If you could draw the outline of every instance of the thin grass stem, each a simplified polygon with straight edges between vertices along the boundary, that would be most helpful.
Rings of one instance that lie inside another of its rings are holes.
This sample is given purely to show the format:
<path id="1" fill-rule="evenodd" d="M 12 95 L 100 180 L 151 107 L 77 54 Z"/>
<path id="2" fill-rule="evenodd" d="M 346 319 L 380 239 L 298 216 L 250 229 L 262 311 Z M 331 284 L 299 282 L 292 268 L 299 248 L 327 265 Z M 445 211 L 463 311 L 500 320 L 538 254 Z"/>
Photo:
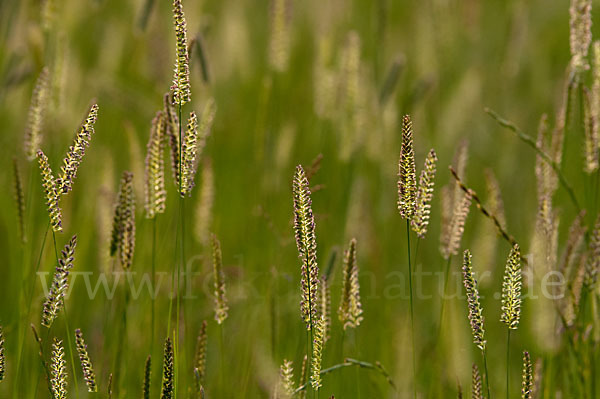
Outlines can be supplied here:
<path id="1" fill-rule="evenodd" d="M 487 351 L 484 349 L 482 352 L 484 365 L 485 379 L 486 388 L 487 392 L 487 399 L 491 399 L 490 391 L 489 378 L 489 374 L 487 364 Z"/>
<path id="2" fill-rule="evenodd" d="M 16 372 L 13 389 L 13 398 L 18 398 L 18 390 L 20 378 L 20 373 L 23 347 L 26 333 L 26 328 L 22 332 L 21 323 L 22 319 L 18 316 L 18 329 L 17 333 L 19 338 L 18 345 L 16 368 Z M 30 208 L 31 199 L 33 188 L 33 175 L 34 169 L 33 165 L 30 165 L 30 172 L 29 174 L 26 205 L 25 211 L 23 215 L 23 233 L 26 238 L 28 237 L 27 231 L 29 224 L 27 223 L 28 217 L 27 213 Z M 21 271 L 21 280 L 19 287 L 23 287 L 26 283 L 27 266 L 28 260 L 25 255 L 27 243 L 32 240 L 27 240 L 21 247 L 22 258 Z M 24 289 L 19 289 L 19 307 L 21 305 L 25 291 Z M 23 315 L 24 319 L 29 316 L 29 309 L 27 314 Z"/>
<path id="3" fill-rule="evenodd" d="M 412 351 L 413 375 L 413 384 L 414 398 L 417 398 L 416 357 L 416 351 L 414 335 L 414 317 L 413 300 L 412 277 L 412 273 L 410 241 L 410 222 L 407 218 L 406 225 L 407 239 L 408 259 L 409 281 L 409 291 L 410 313 L 411 329 Z"/>
<path id="4" fill-rule="evenodd" d="M 554 170 L 561 184 L 567 192 L 578 213 L 581 212 L 581 208 L 574 191 L 564 176 L 559 165 L 547 154 L 540 148 L 537 145 L 534 139 L 530 136 L 524 133 L 523 131 L 510 121 L 502 117 L 494 111 L 486 107 L 484 111 L 490 115 L 494 119 L 502 126 L 510 130 L 517 135 L 519 139 L 535 150 L 538 155 Z M 567 124 L 565 122 L 565 137 L 566 135 Z"/>
<path id="5" fill-rule="evenodd" d="M 508 329 L 507 336 L 507 340 L 506 361 L 506 398 L 509 399 L 509 392 L 510 394 L 509 384 L 510 376 L 509 378 L 510 372 L 510 367 L 509 369 L 510 361 L 510 343 L 511 329 Z"/>
<path id="6" fill-rule="evenodd" d="M 156 274 L 156 220 L 157 216 L 155 216 L 152 221 L 152 282 L 152 286 L 151 299 L 152 303 L 151 314 L 151 334 L 150 349 L 150 353 L 153 353 L 153 349 L 155 333 L 155 304 L 156 300 L 155 296 Z"/>

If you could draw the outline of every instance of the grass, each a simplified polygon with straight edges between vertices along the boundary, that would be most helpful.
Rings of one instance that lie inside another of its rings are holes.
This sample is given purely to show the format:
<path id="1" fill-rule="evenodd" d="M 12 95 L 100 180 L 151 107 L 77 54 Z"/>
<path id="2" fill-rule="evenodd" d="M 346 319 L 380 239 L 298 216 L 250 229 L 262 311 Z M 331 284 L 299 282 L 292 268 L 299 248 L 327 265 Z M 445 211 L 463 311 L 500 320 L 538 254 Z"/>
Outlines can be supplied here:
<path id="1" fill-rule="evenodd" d="M 581 277 L 579 270 L 592 270 L 600 173 L 583 173 L 584 86 L 593 91 L 593 71 L 569 72 L 569 2 L 484 2 L 479 0 L 414 2 L 373 1 L 291 2 L 183 1 L 189 38 L 197 38 L 190 57 L 191 101 L 174 109 L 180 120 L 190 111 L 200 112 L 212 97 L 218 107 L 190 198 L 180 199 L 170 171 L 165 170 L 166 211 L 152 220 L 144 221 L 143 157 L 153 118 L 171 84 L 175 47 L 171 3 L 151 1 L 66 0 L 41 2 L 0 2 L 0 116 L 4 195 L 0 197 L 0 246 L 4 267 L 0 287 L 0 322 L 5 340 L 6 372 L 0 384 L 0 398 L 50 398 L 46 381 L 54 337 L 64 342 L 69 397 L 105 397 L 111 375 L 113 398 L 141 397 L 146 358 L 151 355 L 150 397 L 160 397 L 164 338 L 172 338 L 176 398 L 197 390 L 192 355 L 198 329 L 207 320 L 206 372 L 201 383 L 207 397 L 270 397 L 277 386 L 284 358 L 293 361 L 296 396 L 354 398 L 457 397 L 459 382 L 468 397 L 473 363 L 481 370 L 484 396 L 516 398 L 521 388 L 522 352 L 529 352 L 533 369 L 540 358 L 542 375 L 533 375 L 540 397 L 598 397 L 600 322 L 598 287 Z M 332 309 L 338 309 L 343 284 L 341 255 L 328 267 L 326 256 L 356 237 L 362 311 L 360 324 L 349 334 L 335 316 L 322 352 L 321 389 L 299 380 L 303 356 L 307 355 L 309 377 L 313 349 L 312 314 L 308 332 L 299 311 L 301 264 L 294 242 L 291 179 L 297 164 L 308 168 L 320 153 L 320 168 L 309 178 L 316 229 L 317 261 L 332 293 Z M 49 68 L 47 105 L 39 144 L 57 177 L 66 150 L 92 98 L 100 106 L 94 134 L 68 194 L 60 197 L 63 233 L 54 233 L 54 250 L 48 242 L 48 216 L 36 159 L 28 162 L 22 150 L 32 92 L 43 67 Z M 410 113 L 414 124 L 414 157 L 420 161 L 434 147 L 438 160 L 428 236 L 403 244 L 405 226 L 394 205 L 402 116 Z M 110 191 L 117 192 L 119 178 L 124 170 L 133 171 L 136 200 L 136 240 L 134 260 L 126 278 L 117 259 L 105 266 L 107 228 L 101 209 L 113 208 L 115 198 L 99 194 L 107 172 Z M 211 247 L 194 235 L 202 172 L 208 163 L 214 170 L 214 199 L 207 232 L 216 234 L 223 245 L 223 275 L 227 287 L 228 317 L 221 325 L 215 321 Z M 64 311 L 48 332 L 39 327 L 44 291 L 56 265 L 56 252 L 76 233 L 79 240 Z M 458 177 L 464 191 L 476 192 L 457 252 L 439 261 L 443 185 L 455 189 Z M 521 246 L 523 271 L 521 322 L 516 334 L 499 321 L 504 263 L 515 241 Z M 483 354 L 473 345 L 456 253 L 471 249 L 486 326 L 486 346 Z M 72 326 L 84 331 L 100 394 L 87 394 L 72 346 Z M 546 273 L 557 271 L 569 242 L 569 226 L 583 209 L 586 233 L 563 270 L 564 280 Z M 556 178 L 549 208 L 542 213 L 536 163 Z M 461 140 L 469 140 L 469 165 L 454 177 L 448 167 Z M 492 169 L 499 183 L 505 221 L 496 213 L 483 170 Z M 13 193 L 13 156 L 21 172 L 25 211 L 20 221 Z M 558 160 L 552 143 L 563 116 L 565 144 Z M 540 147 L 535 134 L 542 114 L 548 114 L 548 137 Z M 128 282 L 139 288 L 145 277 L 159 290 L 155 299 L 145 288 L 135 295 Z M 544 298 L 543 282 L 559 282 L 548 290 L 564 290 L 564 298 Z M 539 214 L 545 215 L 553 234 L 539 235 Z M 600 38 L 600 24 L 594 23 L 591 37 Z M 27 241 L 22 243 L 18 227 L 23 223 Z M 30 324 L 41 334 L 32 341 Z M 177 126 L 182 147 L 185 127 Z M 170 169 L 169 154 L 165 148 L 165 169 Z"/>

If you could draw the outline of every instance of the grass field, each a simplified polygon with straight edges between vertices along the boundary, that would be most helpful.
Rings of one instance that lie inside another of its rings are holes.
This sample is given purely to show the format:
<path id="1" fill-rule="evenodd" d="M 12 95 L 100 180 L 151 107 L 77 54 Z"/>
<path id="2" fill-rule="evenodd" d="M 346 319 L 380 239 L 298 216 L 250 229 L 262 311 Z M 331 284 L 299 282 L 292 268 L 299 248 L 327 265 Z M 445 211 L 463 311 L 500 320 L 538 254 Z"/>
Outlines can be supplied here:
<path id="1" fill-rule="evenodd" d="M 330 1 L 196 1 L 116 0 L 3 0 L 0 4 L 0 145 L 1 149 L 0 251 L 3 255 L 0 283 L 0 398 L 459 398 L 600 398 L 600 291 L 595 277 L 600 267 L 600 174 L 598 167 L 600 119 L 600 46 L 597 2 L 524 0 Z"/>

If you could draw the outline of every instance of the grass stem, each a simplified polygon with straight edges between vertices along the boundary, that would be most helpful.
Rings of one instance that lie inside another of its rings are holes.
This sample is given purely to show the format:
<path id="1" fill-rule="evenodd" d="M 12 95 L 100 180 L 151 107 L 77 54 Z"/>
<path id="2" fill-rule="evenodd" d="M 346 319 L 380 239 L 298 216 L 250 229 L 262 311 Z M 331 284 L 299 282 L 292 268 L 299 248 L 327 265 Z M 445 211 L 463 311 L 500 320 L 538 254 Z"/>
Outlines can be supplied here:
<path id="1" fill-rule="evenodd" d="M 510 388 L 509 384 L 510 376 L 510 366 L 509 368 L 510 362 L 510 343 L 511 329 L 508 329 L 507 336 L 507 340 L 506 361 L 506 398 L 509 399 Z"/>
<path id="2" fill-rule="evenodd" d="M 554 170 L 561 184 L 567 192 L 578 213 L 582 211 L 573 189 L 564 176 L 562 172 L 559 164 L 555 161 L 546 153 L 542 149 L 538 147 L 534 139 L 530 136 L 524 133 L 523 131 L 510 121 L 502 117 L 494 111 L 488 108 L 485 108 L 485 112 L 489 114 L 494 119 L 502 126 L 510 130 L 517 135 L 519 139 L 535 150 L 538 155 Z M 565 129 L 566 131 L 566 124 Z"/>
<path id="3" fill-rule="evenodd" d="M 487 399 L 491 399 L 490 391 L 489 378 L 489 374 L 487 364 L 487 352 L 485 348 L 482 352 L 484 365 L 485 379 L 486 388 L 487 392 Z"/>
<path id="4" fill-rule="evenodd" d="M 414 335 L 414 317 L 413 300 L 412 277 L 412 273 L 410 240 L 410 222 L 407 218 L 406 224 L 408 257 L 409 284 L 409 291 L 410 313 L 411 329 L 412 351 L 413 375 L 413 384 L 414 398 L 417 398 L 416 357 L 416 351 Z"/>
<path id="5" fill-rule="evenodd" d="M 150 349 L 149 353 L 153 353 L 154 342 L 155 332 L 155 306 L 156 298 L 155 299 L 156 272 L 156 214 L 152 221 L 152 256 L 151 254 L 152 264 L 151 266 L 152 270 L 152 275 L 151 310 L 151 334 Z"/>

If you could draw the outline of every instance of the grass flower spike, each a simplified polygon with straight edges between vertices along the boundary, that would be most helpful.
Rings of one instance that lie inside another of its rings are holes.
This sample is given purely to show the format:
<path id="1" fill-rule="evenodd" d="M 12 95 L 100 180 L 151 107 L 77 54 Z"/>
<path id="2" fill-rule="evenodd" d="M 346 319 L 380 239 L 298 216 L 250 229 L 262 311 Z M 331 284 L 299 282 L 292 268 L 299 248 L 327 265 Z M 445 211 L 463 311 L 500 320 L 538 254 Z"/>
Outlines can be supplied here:
<path id="1" fill-rule="evenodd" d="M 88 147 L 92 136 L 94 132 L 94 125 L 97 119 L 98 105 L 94 104 L 90 109 L 87 117 L 76 136 L 75 137 L 73 145 L 69 147 L 69 149 L 63 161 L 63 165 L 61 168 L 61 172 L 57 180 L 57 188 L 62 194 L 66 194 L 72 189 L 72 185 L 77 173 L 78 168 L 84 156 L 86 148 Z"/>
<path id="2" fill-rule="evenodd" d="M 195 164 L 197 153 L 198 131 L 198 120 L 195 112 L 191 112 L 189 117 L 186 131 L 183 139 L 181 161 L 182 162 L 181 169 L 181 189 L 180 194 L 182 197 L 186 195 L 191 195 L 191 190 L 194 185 L 194 170 L 193 165 Z"/>
<path id="3" fill-rule="evenodd" d="M 199 126 L 196 114 L 192 112 L 188 121 L 187 128 L 183 140 L 181 166 L 181 196 L 190 195 L 195 183 L 194 181 L 200 157 L 206 144 L 207 139 L 210 133 L 216 110 L 215 102 L 211 99 L 206 105 Z"/>
<path id="4" fill-rule="evenodd" d="M 133 173 L 125 171 L 122 176 L 118 195 L 114 212 L 112 233 L 111 237 L 110 254 L 113 256 L 118 253 L 120 262 L 124 269 L 129 269 L 132 263 L 135 246 L 135 201 L 133 189 Z"/>
<path id="5" fill-rule="evenodd" d="M 50 328 L 54 320 L 64 305 L 64 297 L 68 289 L 68 278 L 70 269 L 73 267 L 74 254 L 77 243 L 77 237 L 75 234 L 61 252 L 61 259 L 59 259 L 53 278 L 51 287 L 47 297 L 43 305 L 41 324 L 46 327 Z"/>
<path id="6" fill-rule="evenodd" d="M 324 342 L 328 341 L 330 337 L 329 334 L 331 327 L 331 291 L 327 280 L 325 275 L 323 275 L 320 280 L 319 296 L 318 307 L 319 310 L 318 314 L 324 316 Z"/>
<path id="7" fill-rule="evenodd" d="M 61 341 L 55 338 L 52 346 L 51 367 L 51 373 L 52 377 L 50 383 L 53 396 L 54 399 L 67 399 L 67 380 L 66 363 L 64 359 L 64 350 Z"/>
<path id="8" fill-rule="evenodd" d="M 416 172 L 414 155 L 413 140 L 412 122 L 409 115 L 404 115 L 402 123 L 402 143 L 399 163 L 398 186 L 398 209 L 402 218 L 410 220 L 414 216 L 416 209 Z"/>
<path id="9" fill-rule="evenodd" d="M 277 71 L 281 72 L 285 71 L 288 65 L 290 48 L 290 14 L 291 2 L 288 0 L 271 0 L 270 9 L 269 61 L 272 68 Z"/>
<path id="10" fill-rule="evenodd" d="M 356 238 L 350 241 L 349 247 L 345 254 L 343 272 L 342 295 L 338 312 L 338 316 L 343 325 L 344 330 L 348 327 L 355 328 L 362 322 L 362 309 L 359 291 L 360 289 L 358 277 L 358 269 L 356 253 Z"/>
<path id="11" fill-rule="evenodd" d="M 48 93 L 49 71 L 47 67 L 44 67 L 37 80 L 34 89 L 29 110 L 24 140 L 24 151 L 27 158 L 30 161 L 36 158 L 36 154 L 40 147 L 42 138 L 41 133 L 44 115 L 47 104 Z"/>
<path id="12" fill-rule="evenodd" d="M 166 119 L 163 111 L 158 111 L 152 122 L 152 124 L 149 141 L 147 147 L 147 153 L 145 161 L 145 203 L 146 217 L 150 219 L 154 218 L 159 213 L 165 213 L 166 196 L 164 172 L 164 161 L 163 152 L 165 139 L 164 135 L 166 130 Z"/>
<path id="13" fill-rule="evenodd" d="M 58 232 L 62 232 L 62 214 L 58 203 L 59 201 L 59 194 L 56 182 L 46 156 L 41 150 L 37 150 L 37 156 L 42 176 L 42 182 L 51 224 L 53 231 Z"/>
<path id="14" fill-rule="evenodd" d="M 194 367 L 197 371 L 200 384 L 204 378 L 206 370 L 206 362 L 207 340 L 207 324 L 206 320 L 203 320 L 201 328 L 197 340 L 196 353 L 195 351 Z"/>
<path id="15" fill-rule="evenodd" d="M 315 334 L 313 342 L 312 362 L 311 367 L 311 384 L 314 390 L 318 391 L 321 386 L 322 386 L 320 372 L 321 372 L 322 358 L 322 354 L 324 339 L 324 326 L 325 322 L 324 317 L 321 316 L 315 323 Z"/>
<path id="16" fill-rule="evenodd" d="M 472 399 L 483 399 L 482 388 L 482 383 L 481 376 L 479 370 L 479 369 L 476 364 L 473 364 L 472 369 Z"/>
<path id="17" fill-rule="evenodd" d="M 142 388 L 142 398 L 145 399 L 150 399 L 150 395 L 151 373 L 151 357 L 149 354 L 148 356 L 145 363 L 144 372 L 144 376 Z"/>
<path id="18" fill-rule="evenodd" d="M 591 16 L 592 0 L 571 0 L 570 11 L 570 46 L 572 59 L 571 60 L 571 65 L 577 73 L 580 73 L 588 68 L 586 59 L 592 38 L 591 30 L 592 20 Z"/>
<path id="19" fill-rule="evenodd" d="M 533 377 L 531 360 L 530 355 L 526 350 L 523 354 L 523 365 L 522 388 L 522 399 L 533 399 Z"/>
<path id="20" fill-rule="evenodd" d="M 88 392 L 97 392 L 96 377 L 93 368 L 82 333 L 80 329 L 76 329 L 75 332 L 76 347 L 80 360 L 84 379 L 88 388 Z"/>
<path id="21" fill-rule="evenodd" d="M 460 201 L 456 201 L 455 207 L 452 214 L 448 229 L 448 235 L 444 237 L 441 246 L 441 251 L 444 258 L 449 260 L 450 256 L 458 254 L 458 250 L 463 236 L 465 223 L 469 213 L 472 198 L 470 193 L 465 193 Z"/>
<path id="22" fill-rule="evenodd" d="M 280 382 L 283 393 L 285 398 L 292 398 L 295 388 L 293 380 L 293 362 L 286 359 L 285 358 L 283 363 L 280 367 Z"/>
<path id="23" fill-rule="evenodd" d="M 431 149 L 426 158 L 424 167 L 420 175 L 418 189 L 416 195 L 416 207 L 415 214 L 411 221 L 412 228 L 419 238 L 424 238 L 427 232 L 430 217 L 431 203 L 433 196 L 437 157 L 434 149 Z"/>
<path id="24" fill-rule="evenodd" d="M 463 260 L 463 281 L 467 295 L 468 307 L 469 312 L 468 317 L 470 322 L 473 335 L 474 342 L 483 352 L 485 349 L 486 342 L 484 338 L 484 318 L 483 318 L 478 289 L 478 284 L 476 279 L 473 274 L 471 255 L 470 250 L 465 250 Z"/>
<path id="25" fill-rule="evenodd" d="M 182 4 L 182 0 L 174 0 L 173 5 L 174 22 L 176 38 L 176 58 L 175 62 L 173 84 L 172 88 L 173 92 L 173 104 L 183 105 L 191 100 L 190 77 L 187 32 L 186 22 Z"/>
<path id="26" fill-rule="evenodd" d="M 200 191 L 196 207 L 195 218 L 195 227 L 194 231 L 196 240 L 204 246 L 208 244 L 210 235 L 209 231 L 212 224 L 214 200 L 215 194 L 215 186 L 213 169 L 212 164 L 208 159 L 203 164 Z"/>
<path id="27" fill-rule="evenodd" d="M 599 144 L 599 139 L 598 116 L 600 110 L 593 110 L 593 96 L 586 87 L 583 92 L 583 98 L 584 130 L 584 171 L 589 174 L 590 174 L 597 170 L 599 166 L 599 153 L 600 149 Z M 594 43 L 594 52 L 596 52 L 596 48 L 598 43 Z"/>
<path id="28" fill-rule="evenodd" d="M 0 381 L 3 381 L 5 376 L 5 354 L 4 339 L 3 330 L 1 326 L 0 327 Z"/>
<path id="29" fill-rule="evenodd" d="M 502 312 L 500 320 L 504 323 L 511 329 L 517 329 L 519 324 L 521 309 L 521 285 L 522 287 L 521 276 L 520 251 L 518 245 L 515 245 L 511 251 L 507 261 L 502 292 Z"/>
<path id="30" fill-rule="evenodd" d="M 161 399 L 172 399 L 174 396 L 174 380 L 175 376 L 174 371 L 174 356 L 173 345 L 170 337 L 167 337 L 164 347 L 163 372 Z"/>
<path id="31" fill-rule="evenodd" d="M 219 241 L 213 233 L 212 237 L 213 259 L 215 304 L 215 319 L 220 325 L 228 316 L 228 308 L 226 295 L 225 278 L 223 270 L 221 246 Z"/>
<path id="32" fill-rule="evenodd" d="M 13 162 L 14 192 L 16 205 L 19 237 L 20 237 L 22 243 L 26 243 L 25 226 L 25 200 L 22 181 L 20 171 L 18 165 L 17 159 L 13 157 Z"/>
<path id="33" fill-rule="evenodd" d="M 163 100 L 164 106 L 163 112 L 164 112 L 166 124 L 165 125 L 165 138 L 168 142 L 170 151 L 171 167 L 174 182 L 177 187 L 179 187 L 180 160 L 180 156 L 179 152 L 180 148 L 179 126 L 179 118 L 172 103 L 172 96 L 170 93 L 166 93 Z"/>
<path id="34" fill-rule="evenodd" d="M 296 243 L 302 263 L 301 270 L 301 287 L 302 291 L 301 308 L 301 314 L 309 330 L 312 329 L 312 325 L 317 313 L 317 293 L 319 281 L 316 250 L 315 224 L 312 209 L 312 204 L 308 179 L 302 166 L 298 165 L 294 176 L 293 185 L 294 221 L 294 227 Z"/>

